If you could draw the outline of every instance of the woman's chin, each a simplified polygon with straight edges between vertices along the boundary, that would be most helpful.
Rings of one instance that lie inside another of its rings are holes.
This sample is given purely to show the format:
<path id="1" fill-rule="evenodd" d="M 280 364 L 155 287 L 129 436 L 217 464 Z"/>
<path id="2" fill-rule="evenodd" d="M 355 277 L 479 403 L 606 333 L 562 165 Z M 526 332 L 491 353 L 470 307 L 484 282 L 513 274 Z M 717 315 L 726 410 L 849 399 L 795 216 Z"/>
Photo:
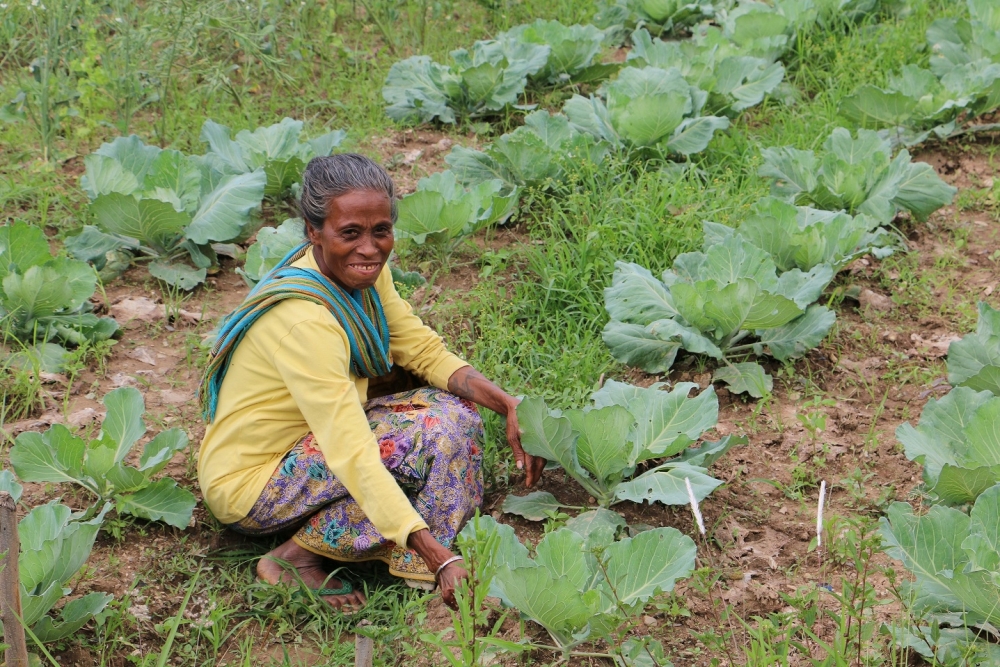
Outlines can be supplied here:
<path id="1" fill-rule="evenodd" d="M 349 286 L 353 289 L 365 289 L 375 285 L 384 265 L 378 265 L 377 268 L 366 270 L 353 267 L 348 267 L 345 277 L 349 279 Z"/>

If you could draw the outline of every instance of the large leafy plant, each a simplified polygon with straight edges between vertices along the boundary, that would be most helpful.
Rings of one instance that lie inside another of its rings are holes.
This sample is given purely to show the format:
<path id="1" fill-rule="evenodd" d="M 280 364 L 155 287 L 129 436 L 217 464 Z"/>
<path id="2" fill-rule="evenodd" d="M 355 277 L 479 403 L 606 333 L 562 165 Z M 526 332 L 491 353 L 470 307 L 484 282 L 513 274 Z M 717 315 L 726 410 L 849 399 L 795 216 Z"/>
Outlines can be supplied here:
<path id="1" fill-rule="evenodd" d="M 639 29 L 632 34 L 633 47 L 627 57 L 627 64 L 643 67 L 650 66 L 665 70 L 678 69 L 687 81 L 709 94 L 706 109 L 710 112 L 734 116 L 746 109 L 757 105 L 782 82 L 785 72 L 784 66 L 780 63 L 741 54 L 734 44 L 727 42 L 710 45 L 691 40 L 679 41 L 664 41 L 652 38 L 645 29 Z"/>
<path id="2" fill-rule="evenodd" d="M 204 157 L 205 162 L 220 173 L 230 175 L 248 174 L 262 168 L 266 176 L 265 196 L 275 200 L 287 195 L 295 185 L 300 184 L 305 165 L 314 157 L 329 156 L 343 141 L 347 133 L 342 130 L 333 131 L 307 141 L 299 141 L 303 123 L 286 117 L 280 123 L 258 128 L 253 131 L 242 130 L 236 134 L 235 139 L 231 138 L 229 128 L 209 120 L 203 124 L 200 138 L 209 145 L 209 150 Z"/>
<path id="3" fill-rule="evenodd" d="M 255 242 L 247 250 L 244 267 L 236 270 L 251 287 L 259 281 L 283 258 L 294 248 L 305 240 L 304 222 L 299 218 L 290 218 L 281 223 L 277 228 L 265 227 L 258 230 Z"/>
<path id="4" fill-rule="evenodd" d="M 644 28 L 656 35 L 670 33 L 706 18 L 711 18 L 714 13 L 713 3 L 709 0 L 602 0 L 598 6 L 598 11 L 594 19 L 596 25 L 611 33 L 624 37 L 637 27 Z"/>
<path id="5" fill-rule="evenodd" d="M 190 290 L 204 281 L 208 269 L 218 263 L 211 243 L 239 240 L 253 231 L 267 180 L 264 168 L 241 174 L 225 174 L 210 163 L 175 151 L 145 145 L 137 136 L 116 138 L 85 158 L 86 173 L 81 179 L 81 186 L 91 200 L 89 208 L 97 227 L 86 226 L 80 235 L 67 240 L 66 247 L 73 257 L 93 263 L 96 268 L 123 270 L 132 258 L 147 261 L 150 274 L 171 285 Z"/>
<path id="6" fill-rule="evenodd" d="M 925 220 L 934 211 L 951 202 L 957 190 L 941 180 L 931 166 L 922 162 L 911 162 L 909 153 L 903 149 L 893 159 L 891 143 L 873 131 L 859 129 L 854 137 L 845 128 L 836 128 L 826 140 L 820 153 L 788 147 L 763 149 L 764 163 L 760 169 L 760 175 L 774 179 L 771 193 L 799 204 L 808 204 L 825 210 L 845 210 L 852 214 L 863 213 L 882 223 L 890 222 L 898 210 L 906 210 L 919 220 Z"/>
<path id="7" fill-rule="evenodd" d="M 731 391 L 760 397 L 771 389 L 772 379 L 756 361 L 734 361 L 750 355 L 769 355 L 782 361 L 800 356 L 820 343 L 835 322 L 835 313 L 815 303 L 835 273 L 829 265 L 819 264 L 807 273 L 795 268 L 778 276 L 775 263 L 769 254 L 735 234 L 698 252 L 679 254 L 672 269 L 665 271 L 660 281 L 640 265 L 618 261 L 611 286 L 605 290 L 605 306 L 611 318 L 602 335 L 615 359 L 654 374 L 670 370 L 680 349 L 710 357 L 723 363 L 714 373 L 714 380 L 725 382 Z"/>
<path id="8" fill-rule="evenodd" d="M 932 506 L 926 514 L 916 515 L 908 503 L 892 503 L 881 523 L 886 553 L 903 564 L 914 578 L 903 588 L 910 616 L 918 621 L 895 635 L 899 643 L 943 664 L 997 664 L 1000 659 L 998 647 L 977 638 L 983 635 L 981 628 L 1000 624 L 1000 585 L 1000 486 L 992 486 L 978 497 L 969 514 L 939 505 Z M 969 660 L 975 652 L 982 662 Z"/>
<path id="9" fill-rule="evenodd" d="M 66 351 L 59 343 L 78 345 L 90 341 L 106 340 L 117 331 L 117 324 L 111 318 L 97 318 L 89 301 L 96 289 L 97 275 L 92 267 L 81 261 L 51 255 L 47 238 L 41 229 L 22 222 L 0 227 L 0 318 L 3 322 L 5 332 L 26 344 L 38 346 L 41 358 L 52 360 L 49 370 L 56 370 Z"/>
<path id="10" fill-rule="evenodd" d="M 451 52 L 452 66 L 437 64 L 426 55 L 414 56 L 392 65 L 382 91 L 390 118 L 399 122 L 413 124 L 435 120 L 445 123 L 456 123 L 459 119 L 479 117 L 500 111 L 509 105 L 515 105 L 525 89 L 528 77 L 537 74 L 548 62 L 550 46 L 508 39 L 477 41 L 471 51 L 460 49 Z"/>
<path id="11" fill-rule="evenodd" d="M 614 72 L 617 66 L 595 64 L 595 58 L 599 55 L 604 37 L 603 31 L 592 25 L 579 25 L 567 26 L 555 20 L 538 19 L 532 23 L 520 25 L 498 36 L 499 41 L 513 41 L 550 47 L 545 65 L 529 77 L 533 80 L 546 85 L 558 85 L 572 82 L 591 81 L 604 78 Z"/>
<path id="12" fill-rule="evenodd" d="M 701 114 L 709 95 L 687 81 L 678 68 L 667 69 L 626 67 L 622 69 L 617 79 L 603 87 L 605 98 L 574 96 L 566 102 L 563 112 L 576 130 L 590 134 L 616 148 L 642 152 L 649 151 L 662 155 L 671 154 L 690 155 L 704 150 L 717 130 L 727 129 L 729 122 L 727 118 Z"/>
<path id="13" fill-rule="evenodd" d="M 995 309 L 985 302 L 980 302 L 978 306 L 979 316 L 976 332 L 965 336 L 961 340 L 951 343 L 948 352 L 948 380 L 951 385 L 968 387 L 977 391 L 989 391 L 1000 397 L 1000 310 Z"/>
<path id="14" fill-rule="evenodd" d="M 932 54 L 930 61 L 931 70 L 942 79 L 958 71 L 961 77 L 969 65 L 976 65 L 977 70 L 992 63 L 1000 63 L 1000 14 L 995 3 L 988 0 L 966 0 L 970 16 L 969 20 L 952 18 L 936 20 L 928 29 L 926 35 Z"/>
<path id="15" fill-rule="evenodd" d="M 530 187 L 555 188 L 561 184 L 572 167 L 583 162 L 600 164 L 609 150 L 605 143 L 596 141 L 593 136 L 576 130 L 565 116 L 544 111 L 536 111 L 525 116 L 525 124 L 511 132 L 503 135 L 481 151 L 460 146 L 454 147 L 446 159 L 452 171 L 466 184 L 477 184 L 498 178 L 508 187 Z"/>
<path id="16" fill-rule="evenodd" d="M 749 215 L 736 230 L 718 223 L 704 222 L 706 246 L 723 242 L 734 234 L 770 254 L 779 272 L 797 269 L 808 272 L 821 265 L 827 265 L 836 272 L 861 255 L 871 252 L 882 258 L 892 252 L 891 238 L 887 232 L 879 227 L 879 221 L 864 214 L 853 216 L 843 212 L 826 211 L 804 206 L 796 206 L 774 197 L 765 197 L 754 204 Z"/>
<path id="17" fill-rule="evenodd" d="M 522 444 L 526 452 L 557 463 L 604 508 L 623 500 L 657 502 L 669 505 L 683 505 L 689 502 L 685 480 L 689 480 L 698 500 L 705 498 L 722 482 L 708 475 L 707 468 L 735 444 L 746 443 L 745 439 L 728 436 L 716 442 L 706 442 L 700 448 L 690 449 L 703 433 L 717 424 L 718 400 L 711 387 L 692 399 L 688 395 L 698 385 L 680 382 L 671 392 L 662 391 L 659 386 L 645 389 L 609 380 L 592 398 L 593 404 L 581 410 L 554 411 L 549 409 L 541 398 L 527 398 L 517 406 L 518 419 L 522 429 Z M 548 492 L 537 492 L 523 498 L 509 497 L 503 509 L 536 520 L 544 518 L 544 508 L 559 508 L 559 502 Z M 657 463 L 636 476 L 638 466 L 655 459 Z"/>
<path id="18" fill-rule="evenodd" d="M 503 182 L 497 179 L 482 182 L 467 189 L 462 186 L 453 171 L 447 170 L 419 180 L 417 191 L 403 198 L 399 203 L 399 210 L 395 231 L 397 237 L 409 239 L 418 244 L 430 243 L 445 251 L 450 251 L 463 238 L 486 226 L 504 221 L 512 215 L 517 204 L 518 189 L 507 189 Z"/>
<path id="19" fill-rule="evenodd" d="M 21 611 L 23 623 L 40 642 L 50 642 L 62 639 L 76 632 L 106 607 L 112 596 L 98 592 L 93 592 L 66 602 L 59 611 L 57 616 L 49 613 L 61 598 L 71 593 L 72 589 L 67 586 L 87 560 L 104 517 L 110 507 L 105 506 L 97 515 L 87 520 L 56 500 L 34 508 L 18 523 L 18 533 L 21 549 L 18 559 Z M 16 501 L 21 491 L 20 485 L 5 480 L 5 490 L 12 491 Z"/>
<path id="20" fill-rule="evenodd" d="M 174 479 L 166 476 L 154 482 L 152 477 L 167 466 L 174 454 L 188 446 L 188 437 L 183 430 L 175 428 L 163 431 L 145 444 L 135 466 L 126 464 L 125 459 L 147 429 L 143 421 L 144 403 L 141 393 L 133 388 L 125 387 L 110 391 L 103 400 L 107 413 L 100 432 L 96 438 L 88 441 L 74 434 L 64 426 L 57 423 L 44 433 L 26 432 L 18 435 L 10 452 L 10 461 L 15 473 L 22 481 L 37 482 L 71 483 L 82 487 L 96 498 L 91 510 L 113 501 L 118 512 L 152 520 L 161 520 L 180 529 L 188 526 L 195 503 L 195 497 L 191 492 L 178 486 Z"/>
<path id="21" fill-rule="evenodd" d="M 676 580 L 690 576 L 695 564 L 696 546 L 690 538 L 673 528 L 656 528 L 642 532 L 633 537 L 614 538 L 625 523 L 616 513 L 601 509 L 571 519 L 565 527 L 549 533 L 535 547 L 534 559 L 518 540 L 511 527 L 499 524 L 489 517 L 477 517 L 467 524 L 461 535 L 466 541 L 482 546 L 476 558 L 477 576 L 505 606 L 516 607 L 524 617 L 542 626 L 550 635 L 558 649 L 566 653 L 585 641 L 612 638 L 618 628 L 639 616 L 645 606 L 655 595 L 673 590 Z M 663 664 L 668 664 L 658 643 L 640 644 L 637 651 L 637 640 L 630 640 L 615 649 L 624 665 L 653 664 L 634 659 L 638 653 L 658 656 Z"/>

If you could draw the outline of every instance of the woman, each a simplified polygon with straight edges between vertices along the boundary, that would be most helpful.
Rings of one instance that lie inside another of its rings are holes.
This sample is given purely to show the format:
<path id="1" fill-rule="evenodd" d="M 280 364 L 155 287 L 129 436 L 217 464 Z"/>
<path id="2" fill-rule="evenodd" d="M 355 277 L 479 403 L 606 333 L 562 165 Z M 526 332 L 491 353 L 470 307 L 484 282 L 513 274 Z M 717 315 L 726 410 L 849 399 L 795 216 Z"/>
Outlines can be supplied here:
<path id="1" fill-rule="evenodd" d="M 344 562 L 384 560 L 393 574 L 415 582 L 437 582 L 446 603 L 454 606 L 454 588 L 467 574 L 450 547 L 458 531 L 482 501 L 481 453 L 482 424 L 473 402 L 505 416 L 507 440 L 529 487 L 539 478 L 545 461 L 522 452 L 513 398 L 445 348 L 441 338 L 423 324 L 396 292 L 387 263 L 393 247 L 393 227 L 397 210 L 394 185 L 384 169 L 361 155 L 344 154 L 311 160 L 304 173 L 301 206 L 308 239 L 252 290 L 242 305 L 227 318 L 215 346 L 200 394 L 208 424 L 199 457 L 199 481 L 207 504 L 218 519 L 240 533 L 257 536 L 295 529 L 294 536 L 261 558 L 256 571 L 268 583 L 301 581 L 335 608 L 353 612 L 366 602 L 363 594 L 323 571 L 323 558 Z M 367 401 L 368 381 L 387 375 L 394 363 L 424 379 L 430 386 Z"/>

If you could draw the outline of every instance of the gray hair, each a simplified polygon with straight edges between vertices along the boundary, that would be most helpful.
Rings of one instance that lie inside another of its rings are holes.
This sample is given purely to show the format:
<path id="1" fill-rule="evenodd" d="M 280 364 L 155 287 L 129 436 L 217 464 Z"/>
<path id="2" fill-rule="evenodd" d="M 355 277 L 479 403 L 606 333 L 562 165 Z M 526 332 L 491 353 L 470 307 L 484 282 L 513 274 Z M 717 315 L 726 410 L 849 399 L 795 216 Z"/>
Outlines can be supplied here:
<path id="1" fill-rule="evenodd" d="M 394 183 L 388 173 L 374 161 L 362 155 L 351 153 L 343 153 L 330 156 L 313 158 L 306 167 L 303 173 L 302 188 L 299 206 L 302 217 L 308 225 L 316 229 L 322 229 L 329 210 L 330 202 L 336 198 L 354 191 L 365 190 L 383 193 L 389 198 L 391 209 L 391 219 L 394 224 L 397 218 L 397 202 Z"/>

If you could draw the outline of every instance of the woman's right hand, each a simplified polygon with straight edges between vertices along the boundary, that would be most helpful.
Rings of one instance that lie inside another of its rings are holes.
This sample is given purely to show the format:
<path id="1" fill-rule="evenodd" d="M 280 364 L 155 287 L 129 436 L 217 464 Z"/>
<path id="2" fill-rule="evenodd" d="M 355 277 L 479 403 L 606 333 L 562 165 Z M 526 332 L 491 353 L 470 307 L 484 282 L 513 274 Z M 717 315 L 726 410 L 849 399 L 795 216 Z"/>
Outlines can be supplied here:
<path id="1" fill-rule="evenodd" d="M 461 584 L 461 582 L 468 579 L 468 573 L 462 566 L 462 561 L 457 561 L 447 565 L 438 576 L 438 584 L 443 601 L 452 609 L 457 610 L 457 601 L 455 597 L 455 591 Z"/>

